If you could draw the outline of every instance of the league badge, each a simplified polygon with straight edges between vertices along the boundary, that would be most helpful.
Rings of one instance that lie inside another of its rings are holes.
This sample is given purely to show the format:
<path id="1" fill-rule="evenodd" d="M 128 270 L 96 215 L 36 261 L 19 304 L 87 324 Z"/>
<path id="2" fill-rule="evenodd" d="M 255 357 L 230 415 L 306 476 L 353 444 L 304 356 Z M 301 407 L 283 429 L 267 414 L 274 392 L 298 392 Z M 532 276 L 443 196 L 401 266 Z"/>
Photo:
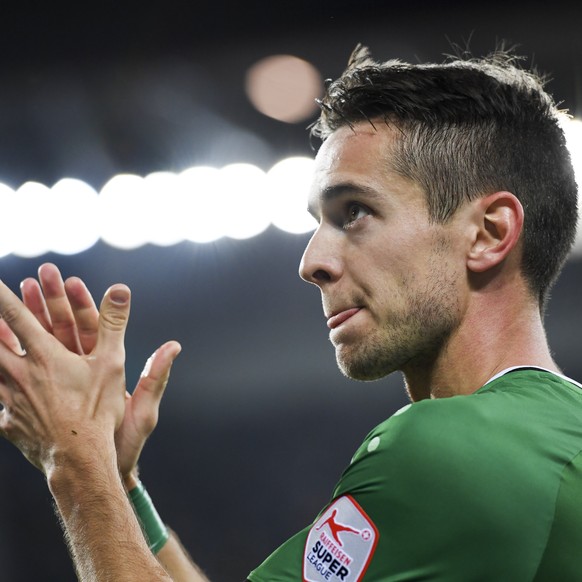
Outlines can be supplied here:
<path id="1" fill-rule="evenodd" d="M 303 564 L 303 582 L 357 582 L 361 580 L 372 558 L 379 536 L 376 527 L 364 511 L 351 496 L 342 496 L 332 503 L 310 529 L 306 543 Z"/>

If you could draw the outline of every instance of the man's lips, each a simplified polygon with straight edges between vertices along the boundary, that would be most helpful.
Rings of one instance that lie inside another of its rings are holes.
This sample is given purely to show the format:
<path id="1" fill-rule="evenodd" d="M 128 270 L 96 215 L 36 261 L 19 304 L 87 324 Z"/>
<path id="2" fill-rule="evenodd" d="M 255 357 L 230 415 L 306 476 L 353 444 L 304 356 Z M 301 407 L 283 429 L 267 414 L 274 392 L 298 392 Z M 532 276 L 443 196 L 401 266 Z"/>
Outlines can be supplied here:
<path id="1" fill-rule="evenodd" d="M 329 329 L 334 329 L 351 317 L 361 309 L 361 307 L 354 307 L 334 314 L 328 318 L 327 325 Z"/>

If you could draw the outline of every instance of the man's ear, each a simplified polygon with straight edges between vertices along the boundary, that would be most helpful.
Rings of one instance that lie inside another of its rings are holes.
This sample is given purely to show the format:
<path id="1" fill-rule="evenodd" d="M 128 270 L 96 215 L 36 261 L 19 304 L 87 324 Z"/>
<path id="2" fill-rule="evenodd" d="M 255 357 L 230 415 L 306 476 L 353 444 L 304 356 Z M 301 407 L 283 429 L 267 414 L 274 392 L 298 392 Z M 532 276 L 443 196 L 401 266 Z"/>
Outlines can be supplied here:
<path id="1" fill-rule="evenodd" d="M 475 237 L 468 256 L 467 267 L 472 271 L 478 273 L 484 272 L 501 263 L 517 245 L 523 227 L 524 217 L 523 207 L 515 195 L 506 191 L 500 191 L 478 199 L 474 200 L 476 225 Z"/>

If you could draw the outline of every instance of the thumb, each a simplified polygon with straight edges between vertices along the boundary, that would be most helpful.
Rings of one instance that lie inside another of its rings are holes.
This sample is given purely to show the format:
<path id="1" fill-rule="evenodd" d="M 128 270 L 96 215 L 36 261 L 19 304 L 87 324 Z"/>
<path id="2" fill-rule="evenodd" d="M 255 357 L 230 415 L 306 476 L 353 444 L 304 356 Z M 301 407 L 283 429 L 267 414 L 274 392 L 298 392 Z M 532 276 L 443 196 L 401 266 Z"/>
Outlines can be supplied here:
<path id="1" fill-rule="evenodd" d="M 98 336 L 96 349 L 100 352 L 107 352 L 112 353 L 119 352 L 123 354 L 124 337 L 129 317 L 131 292 L 127 286 L 122 284 L 116 284 L 109 288 L 106 292 L 101 303 L 99 312 Z"/>
<path id="2" fill-rule="evenodd" d="M 150 416 L 153 421 L 152 431 L 157 419 L 157 411 L 164 392 L 169 379 L 172 364 L 179 354 L 181 350 L 181 345 L 175 341 L 170 341 L 162 345 L 152 356 L 148 361 L 142 373 L 139 381 L 133 393 L 132 402 L 136 415 L 146 418 Z"/>

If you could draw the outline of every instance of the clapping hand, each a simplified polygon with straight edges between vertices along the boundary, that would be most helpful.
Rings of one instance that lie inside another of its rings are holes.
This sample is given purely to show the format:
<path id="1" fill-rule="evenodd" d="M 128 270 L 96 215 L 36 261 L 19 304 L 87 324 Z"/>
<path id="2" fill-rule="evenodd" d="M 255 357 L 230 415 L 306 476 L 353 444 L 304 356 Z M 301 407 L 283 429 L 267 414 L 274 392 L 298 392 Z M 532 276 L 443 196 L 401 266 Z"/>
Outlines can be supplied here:
<path id="1" fill-rule="evenodd" d="M 79 278 L 71 277 L 64 282 L 57 267 L 47 263 L 39 269 L 39 279 L 29 278 L 22 282 L 21 290 L 24 307 L 8 289 L 0 290 L 1 311 L 4 317 L 0 322 L 0 369 L 3 373 L 0 400 L 5 407 L 0 428 L 8 439 L 14 441 L 34 464 L 41 467 L 44 462 L 37 458 L 39 452 L 27 452 L 18 445 L 17 431 L 9 422 L 15 422 L 14 407 L 24 386 L 16 390 L 10 388 L 22 366 L 6 367 L 5 362 L 19 362 L 39 358 L 43 365 L 34 370 L 37 377 L 31 390 L 48 390 L 46 397 L 54 400 L 47 411 L 61 420 L 80 418 L 69 406 L 90 405 L 91 400 L 85 393 L 81 399 L 65 403 L 54 397 L 57 391 L 70 400 L 70 394 L 61 384 L 46 388 L 47 381 L 42 379 L 42 375 L 51 375 L 61 370 L 54 380 L 58 383 L 64 382 L 63 375 L 73 376 L 85 367 L 90 369 L 77 381 L 84 391 L 95 390 L 93 406 L 99 407 L 99 398 L 118 396 L 115 406 L 105 406 L 114 434 L 119 469 L 129 489 L 134 479 L 138 460 L 146 440 L 157 424 L 159 405 L 169 377 L 171 366 L 181 347 L 176 341 L 165 342 L 149 359 L 132 395 L 125 391 L 123 369 L 123 337 L 129 313 L 129 290 L 123 286 L 114 286 L 106 294 L 99 312 L 89 291 Z M 94 375 L 99 371 L 111 374 L 99 381 L 106 383 L 109 377 L 111 385 L 100 384 L 96 389 Z M 117 307 L 113 300 L 116 293 L 127 294 L 127 305 Z M 35 424 L 30 430 L 37 430 L 36 419 L 24 417 L 17 420 L 22 425 Z M 54 438 L 44 434 L 40 440 Z M 29 435 L 25 440 L 38 442 Z M 60 406 L 58 412 L 52 409 L 56 405 Z M 108 318 L 115 319 L 112 325 Z"/>

